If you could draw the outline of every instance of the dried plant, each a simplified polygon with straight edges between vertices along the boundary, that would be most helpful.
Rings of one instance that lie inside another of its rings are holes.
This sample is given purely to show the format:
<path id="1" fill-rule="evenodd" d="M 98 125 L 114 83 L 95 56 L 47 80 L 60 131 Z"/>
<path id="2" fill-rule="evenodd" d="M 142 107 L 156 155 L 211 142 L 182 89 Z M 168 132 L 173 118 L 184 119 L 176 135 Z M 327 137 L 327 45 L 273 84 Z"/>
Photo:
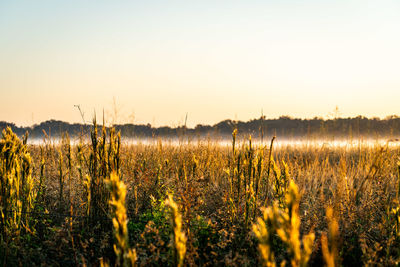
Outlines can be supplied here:
<path id="1" fill-rule="evenodd" d="M 112 219 L 115 242 L 113 247 L 117 258 L 116 262 L 116 266 L 121 266 L 125 267 L 136 266 L 136 250 L 130 248 L 129 244 L 127 223 L 128 223 L 125 200 L 126 196 L 126 187 L 120 179 L 118 174 L 112 171 L 110 178 L 107 182 L 110 188 L 111 196 L 110 203 L 112 211 Z"/>
<path id="2" fill-rule="evenodd" d="M 328 235 L 325 233 L 322 234 L 321 239 L 321 244 L 323 256 L 326 264 L 329 267 L 339 266 L 338 249 L 339 226 L 337 221 L 334 216 L 333 209 L 329 206 L 326 210 L 326 215 L 328 223 Z"/>
<path id="3" fill-rule="evenodd" d="M 259 249 L 264 266 L 275 266 L 274 255 L 272 251 L 272 237 L 275 233 L 286 244 L 288 254 L 289 254 L 291 266 L 307 266 L 310 256 L 312 252 L 315 235 L 311 232 L 300 239 L 300 228 L 301 220 L 299 214 L 299 208 L 300 196 L 296 184 L 291 180 L 286 197 L 286 209 L 280 209 L 276 202 L 272 207 L 264 208 L 263 218 L 258 218 L 256 223 L 253 226 L 253 231 L 260 242 Z"/>
<path id="4" fill-rule="evenodd" d="M 165 205 L 170 208 L 169 209 L 171 220 L 171 224 L 173 228 L 173 245 L 174 265 L 179 267 L 183 266 L 186 250 L 186 243 L 187 239 L 185 234 L 182 228 L 182 217 L 179 212 L 178 205 L 174 201 L 172 195 L 168 195 L 168 197 L 165 201 Z"/>

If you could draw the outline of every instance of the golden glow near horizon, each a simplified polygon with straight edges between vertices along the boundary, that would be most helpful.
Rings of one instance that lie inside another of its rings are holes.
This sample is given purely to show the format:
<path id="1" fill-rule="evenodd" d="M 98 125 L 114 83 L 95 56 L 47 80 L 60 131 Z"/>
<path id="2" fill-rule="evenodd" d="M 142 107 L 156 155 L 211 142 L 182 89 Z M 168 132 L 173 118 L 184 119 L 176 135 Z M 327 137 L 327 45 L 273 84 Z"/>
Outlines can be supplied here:
<path id="1" fill-rule="evenodd" d="M 85 112 L 86 119 L 90 120 L 95 109 L 99 117 L 104 109 L 109 120 L 117 113 L 118 122 L 150 123 L 157 126 L 164 125 L 176 126 L 182 124 L 188 112 L 188 126 L 199 124 L 212 124 L 224 119 L 249 120 L 260 116 L 262 110 L 268 119 L 288 115 L 295 117 L 325 117 L 338 106 L 342 116 L 385 116 L 399 113 L 400 81 L 400 1 L 337 1 L 331 4 L 318 1 L 270 1 L 266 3 L 259 1 L 195 1 L 148 1 L 144 4 L 134 1 L 98 1 L 92 3 L 79 1 L 9 1 L 0 2 L 0 120 L 29 125 L 49 119 L 57 119 L 73 122 L 81 122 L 79 111 L 73 106 L 79 104 Z M 113 111 L 113 99 L 116 99 L 117 112 Z"/>

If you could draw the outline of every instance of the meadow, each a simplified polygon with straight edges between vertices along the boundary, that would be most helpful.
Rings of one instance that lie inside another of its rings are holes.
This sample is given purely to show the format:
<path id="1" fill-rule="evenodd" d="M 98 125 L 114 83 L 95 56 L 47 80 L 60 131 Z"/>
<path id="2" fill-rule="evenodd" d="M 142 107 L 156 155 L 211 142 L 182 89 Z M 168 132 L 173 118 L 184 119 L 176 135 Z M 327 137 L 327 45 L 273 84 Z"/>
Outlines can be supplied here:
<path id="1" fill-rule="evenodd" d="M 71 140 L 66 134 L 58 143 L 47 138 L 30 145 L 26 138 L 20 138 L 7 128 L 0 142 L 0 263 L 4 266 L 252 266 L 323 266 L 398 265 L 400 257 L 400 212 L 399 208 L 400 186 L 400 147 L 390 141 L 366 145 L 361 142 L 351 145 L 330 146 L 318 143 L 276 145 L 275 137 L 268 141 L 252 143 L 251 137 L 239 141 L 237 130 L 233 131 L 231 141 L 222 145 L 211 139 L 189 142 L 185 140 L 173 143 L 160 139 L 152 143 L 139 143 L 125 142 L 115 130 L 94 126 L 90 133 L 82 134 L 81 139 Z"/>

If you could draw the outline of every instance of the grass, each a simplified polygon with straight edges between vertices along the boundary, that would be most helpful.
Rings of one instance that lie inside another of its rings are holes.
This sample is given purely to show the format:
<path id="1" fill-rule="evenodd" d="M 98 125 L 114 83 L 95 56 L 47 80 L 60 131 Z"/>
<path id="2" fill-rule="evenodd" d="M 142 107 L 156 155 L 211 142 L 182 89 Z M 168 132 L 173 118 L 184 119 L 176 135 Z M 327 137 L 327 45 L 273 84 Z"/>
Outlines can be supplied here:
<path id="1" fill-rule="evenodd" d="M 399 164 L 400 149 L 396 146 L 375 145 L 371 146 L 363 145 L 347 147 L 310 146 L 275 146 L 273 141 L 268 145 L 257 145 L 250 139 L 240 142 L 234 132 L 231 146 L 222 146 L 211 140 L 189 143 L 181 142 L 177 145 L 160 140 L 154 145 L 125 143 L 115 131 L 95 126 L 87 140 L 72 145 L 67 135 L 58 143 L 46 139 L 41 145 L 28 145 L 7 129 L 0 142 L 0 186 L 1 222 L 0 263 L 7 266 L 24 265 L 99 266 L 101 257 L 103 264 L 123 266 L 168 266 L 260 265 L 273 266 L 283 264 L 287 266 L 397 265 L 400 259 Z"/>

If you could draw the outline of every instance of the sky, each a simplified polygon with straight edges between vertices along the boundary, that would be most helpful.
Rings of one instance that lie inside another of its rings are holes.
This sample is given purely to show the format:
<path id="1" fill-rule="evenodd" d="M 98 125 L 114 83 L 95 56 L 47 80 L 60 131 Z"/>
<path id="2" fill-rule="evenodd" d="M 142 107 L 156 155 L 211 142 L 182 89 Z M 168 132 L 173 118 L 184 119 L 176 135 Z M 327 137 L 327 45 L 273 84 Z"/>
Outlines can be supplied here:
<path id="1" fill-rule="evenodd" d="M 198 124 L 213 124 L 225 119 L 248 120 L 260 117 L 262 111 L 267 118 L 276 118 L 283 115 L 301 118 L 329 117 L 337 106 L 342 117 L 356 116 L 381 117 L 400 113 L 400 1 L 339 0 L 335 1 L 312 0 L 218 1 L 162 1 L 76 0 L 62 1 L 0 0 L 0 120 L 27 126 L 51 119 L 80 123 L 83 119 L 75 105 L 79 105 L 86 121 L 90 121 L 95 112 L 100 119 L 104 111 L 107 122 L 178 126 L 183 124 L 187 113 L 187 125 L 192 127 Z"/>

